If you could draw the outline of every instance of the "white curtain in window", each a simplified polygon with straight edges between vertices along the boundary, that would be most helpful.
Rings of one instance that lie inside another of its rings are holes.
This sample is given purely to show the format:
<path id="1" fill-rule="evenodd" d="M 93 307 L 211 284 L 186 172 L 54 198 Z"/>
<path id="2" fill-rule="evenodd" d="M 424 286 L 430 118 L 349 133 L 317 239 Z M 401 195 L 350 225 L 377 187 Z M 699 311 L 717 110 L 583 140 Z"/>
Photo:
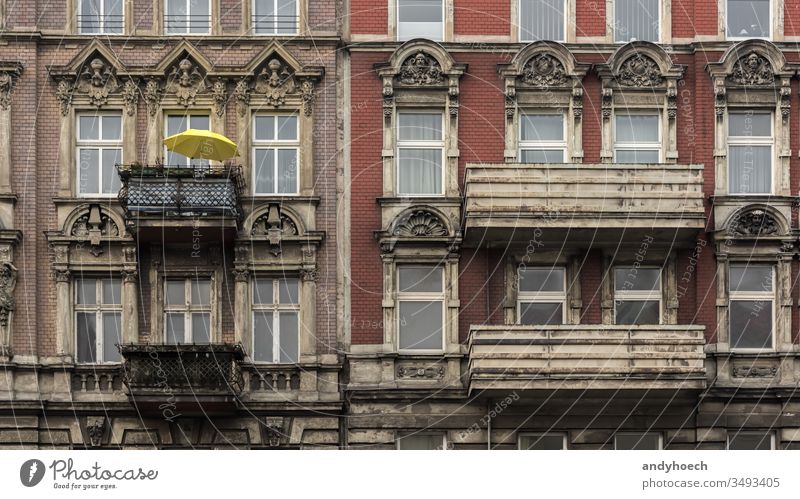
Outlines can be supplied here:
<path id="1" fill-rule="evenodd" d="M 520 0 L 520 38 L 524 41 L 547 40 L 564 41 L 565 11 L 564 6 L 566 0 Z"/>
<path id="2" fill-rule="evenodd" d="M 633 40 L 641 40 L 657 42 L 659 37 L 659 0 L 615 0 L 615 22 L 614 29 L 616 42 L 625 42 Z"/>
<path id="3" fill-rule="evenodd" d="M 770 193 L 772 184 L 771 173 L 771 162 L 772 148 L 768 146 L 755 146 L 743 145 L 741 146 L 730 146 L 728 159 L 729 169 L 729 189 L 731 193 L 749 194 L 762 193 Z"/>

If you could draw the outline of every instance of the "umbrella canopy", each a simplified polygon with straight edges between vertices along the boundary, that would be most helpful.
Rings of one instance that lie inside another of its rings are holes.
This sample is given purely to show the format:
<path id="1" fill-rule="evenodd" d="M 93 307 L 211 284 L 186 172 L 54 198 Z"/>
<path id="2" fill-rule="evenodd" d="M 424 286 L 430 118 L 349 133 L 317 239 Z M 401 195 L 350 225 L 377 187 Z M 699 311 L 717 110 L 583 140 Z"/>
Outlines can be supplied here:
<path id="1" fill-rule="evenodd" d="M 189 129 L 185 131 L 168 137 L 163 141 L 168 150 L 181 154 L 192 159 L 204 159 L 218 161 L 223 161 L 238 155 L 237 146 L 234 142 L 222 135 L 206 130 Z"/>

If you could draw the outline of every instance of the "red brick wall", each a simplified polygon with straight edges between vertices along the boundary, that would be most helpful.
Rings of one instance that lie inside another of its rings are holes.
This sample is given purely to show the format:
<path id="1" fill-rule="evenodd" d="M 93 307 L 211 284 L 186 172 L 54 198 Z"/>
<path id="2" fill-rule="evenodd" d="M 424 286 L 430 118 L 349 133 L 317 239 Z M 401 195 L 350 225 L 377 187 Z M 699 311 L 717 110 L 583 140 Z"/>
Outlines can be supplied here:
<path id="1" fill-rule="evenodd" d="M 353 34 L 377 34 L 384 35 L 388 33 L 388 1 L 354 0 L 350 0 L 350 29 Z"/>
<path id="2" fill-rule="evenodd" d="M 606 33 L 606 23 L 605 0 L 576 0 L 576 31 L 577 37 L 587 37 L 604 36 Z"/>
<path id="3" fill-rule="evenodd" d="M 600 252 L 596 250 L 592 250 L 585 254 L 579 266 L 581 291 L 581 295 L 583 306 L 580 322 L 584 324 L 602 324 L 602 315 L 600 306 L 602 299 L 602 295 L 601 288 L 603 276 L 602 265 L 602 256 Z"/>
<path id="4" fill-rule="evenodd" d="M 499 1 L 489 2 L 482 0 L 454 0 L 454 34 L 459 35 L 508 35 L 511 29 L 510 24 L 510 1 Z"/>
<path id="5" fill-rule="evenodd" d="M 798 36 L 800 33 L 800 3 L 796 2 L 784 2 L 784 35 L 789 36 Z"/>
<path id="6" fill-rule="evenodd" d="M 694 36 L 695 25 L 693 21 L 694 17 L 694 0 L 672 0 L 671 9 L 672 7 L 672 17 L 671 21 L 672 27 L 672 36 L 677 37 L 690 38 Z"/>

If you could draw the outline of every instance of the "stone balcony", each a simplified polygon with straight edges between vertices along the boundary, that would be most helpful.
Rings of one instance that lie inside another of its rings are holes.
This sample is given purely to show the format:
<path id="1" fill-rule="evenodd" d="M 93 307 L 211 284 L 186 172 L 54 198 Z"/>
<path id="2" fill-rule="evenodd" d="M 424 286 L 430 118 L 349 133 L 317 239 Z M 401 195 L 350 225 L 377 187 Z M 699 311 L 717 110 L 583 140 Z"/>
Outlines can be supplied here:
<path id="1" fill-rule="evenodd" d="M 625 390 L 700 390 L 706 387 L 706 371 L 704 365 L 704 326 L 652 325 L 627 326 L 617 325 L 571 325 L 537 326 L 506 325 L 502 326 L 473 326 L 470 332 L 469 343 L 468 381 L 470 392 L 502 390 Z"/>
<path id="2" fill-rule="evenodd" d="M 531 230 L 542 230 L 537 236 L 544 241 L 584 243 L 588 241 L 612 244 L 623 239 L 636 240 L 645 235 L 660 240 L 693 241 L 696 233 L 705 227 L 703 184 L 703 169 L 702 165 L 640 164 L 467 164 L 465 184 L 465 243 L 490 245 L 529 241 L 532 237 Z"/>

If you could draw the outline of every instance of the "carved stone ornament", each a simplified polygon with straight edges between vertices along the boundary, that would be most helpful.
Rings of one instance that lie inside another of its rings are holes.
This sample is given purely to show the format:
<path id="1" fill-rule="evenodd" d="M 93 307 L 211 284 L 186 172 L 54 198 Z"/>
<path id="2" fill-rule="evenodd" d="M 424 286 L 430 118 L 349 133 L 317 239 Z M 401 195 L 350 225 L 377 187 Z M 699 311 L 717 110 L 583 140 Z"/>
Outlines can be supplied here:
<path id="1" fill-rule="evenodd" d="M 310 116 L 313 112 L 313 108 L 316 98 L 315 92 L 314 85 L 313 81 L 309 79 L 305 79 L 301 84 L 300 89 L 302 97 L 304 113 L 306 116 Z"/>
<path id="2" fill-rule="evenodd" d="M 444 76 L 442 72 L 441 67 L 437 60 L 433 57 L 420 50 L 415 54 L 407 58 L 403 63 L 397 76 L 399 83 L 406 85 L 417 86 L 438 85 L 444 83 Z"/>
<path id="3" fill-rule="evenodd" d="M 287 94 L 295 93 L 297 89 L 297 85 L 289 65 L 277 58 L 272 58 L 267 64 L 257 75 L 253 91 L 265 97 L 268 104 L 277 107 L 284 104 Z"/>
<path id="4" fill-rule="evenodd" d="M 70 231 L 71 236 L 83 241 L 89 241 L 91 248 L 90 250 L 94 256 L 98 256 L 103 252 L 100 246 L 102 238 L 113 237 L 120 237 L 120 232 L 118 226 L 110 216 L 100 210 L 98 205 L 92 205 L 87 213 L 79 217 L 74 223 Z"/>
<path id="5" fill-rule="evenodd" d="M 616 76 L 616 79 L 619 84 L 625 86 L 640 87 L 660 85 L 664 79 L 661 74 L 658 64 L 652 59 L 644 54 L 638 53 L 626 60 L 621 66 L 619 72 Z"/>
<path id="6" fill-rule="evenodd" d="M 415 210 L 398 221 L 393 230 L 393 235 L 403 237 L 442 237 L 447 236 L 448 232 L 446 226 L 438 216 L 426 210 Z"/>
<path id="7" fill-rule="evenodd" d="M 152 78 L 147 81 L 145 88 L 144 96 L 147 106 L 149 115 L 153 117 L 157 114 L 162 92 L 158 79 Z"/>
<path id="8" fill-rule="evenodd" d="M 739 59 L 735 64 L 732 72 L 728 77 L 728 81 L 735 84 L 744 85 L 770 85 L 774 83 L 774 74 L 771 63 L 764 57 L 755 52 L 752 52 L 747 55 Z"/>
<path id="9" fill-rule="evenodd" d="M 183 58 L 177 65 L 173 67 L 169 75 L 166 88 L 166 92 L 175 95 L 179 104 L 187 107 L 194 105 L 197 94 L 206 91 L 206 86 L 204 77 L 194 62 L 187 58 Z"/>
<path id="10" fill-rule="evenodd" d="M 89 444 L 93 447 L 99 447 L 102 443 L 106 428 L 106 418 L 103 416 L 89 416 L 86 420 L 86 433 L 89 440 Z"/>
<path id="11" fill-rule="evenodd" d="M 94 58 L 89 64 L 84 66 L 78 77 L 77 81 L 75 85 L 74 92 L 86 94 L 91 104 L 97 107 L 101 107 L 107 103 L 109 94 L 117 92 L 120 88 L 120 84 L 116 77 L 114 70 L 107 62 L 100 58 Z"/>
<path id="12" fill-rule="evenodd" d="M 775 366 L 751 366 L 733 366 L 733 377 L 740 378 L 768 378 L 777 376 L 778 368 Z"/>
<path id="13" fill-rule="evenodd" d="M 285 434 L 284 431 L 284 417 L 265 417 L 262 426 L 262 439 L 263 443 L 270 447 L 278 447 L 284 439 Z"/>
<path id="14" fill-rule="evenodd" d="M 4 327 L 8 326 L 11 313 L 15 308 L 15 301 L 14 294 L 17 278 L 17 269 L 10 263 L 4 263 L 0 269 L 0 326 Z"/>
<path id="15" fill-rule="evenodd" d="M 543 87 L 564 85 L 567 81 L 567 75 L 563 64 L 555 57 L 549 54 L 538 54 L 531 58 L 524 66 L 521 77 L 522 82 L 528 85 Z"/>
<path id="16" fill-rule="evenodd" d="M 55 94 L 56 97 L 59 102 L 59 105 L 62 116 L 67 116 L 72 99 L 72 85 L 65 79 L 61 79 L 58 83 Z"/>
<path id="17" fill-rule="evenodd" d="M 243 78 L 236 83 L 233 94 L 233 98 L 235 99 L 238 111 L 241 116 L 245 116 L 249 107 L 250 97 L 250 87 L 247 79 Z"/>
<path id="18" fill-rule="evenodd" d="M 126 80 L 122 89 L 122 95 L 126 111 L 129 116 L 133 116 L 136 112 L 139 96 L 139 92 L 138 85 L 132 80 Z"/>
<path id="19" fill-rule="evenodd" d="M 430 380 L 443 378 L 445 370 L 443 366 L 426 367 L 424 366 L 403 366 L 398 368 L 397 373 L 397 378 L 408 379 L 428 379 Z"/>
<path id="20" fill-rule="evenodd" d="M 0 71 L 0 109 L 5 110 L 9 109 L 11 101 L 11 93 L 16 79 L 20 76 L 22 69 L 22 65 L 17 65 L 16 69 Z"/>
<path id="21" fill-rule="evenodd" d="M 220 79 L 216 79 L 211 88 L 211 94 L 214 101 L 215 112 L 218 117 L 222 117 L 224 113 L 227 100 L 227 93 L 225 80 Z"/>
<path id="22" fill-rule="evenodd" d="M 776 235 L 780 232 L 780 227 L 774 216 L 762 209 L 755 209 L 736 215 L 730 225 L 730 231 L 733 235 L 740 236 L 765 236 Z"/>
<path id="23" fill-rule="evenodd" d="M 269 207 L 267 213 L 263 214 L 256 219 L 251 230 L 251 236 L 260 237 L 266 237 L 270 245 L 271 251 L 276 256 L 281 253 L 281 242 L 284 237 L 299 235 L 297 225 L 288 215 L 281 213 L 279 205 L 275 204 Z"/>

